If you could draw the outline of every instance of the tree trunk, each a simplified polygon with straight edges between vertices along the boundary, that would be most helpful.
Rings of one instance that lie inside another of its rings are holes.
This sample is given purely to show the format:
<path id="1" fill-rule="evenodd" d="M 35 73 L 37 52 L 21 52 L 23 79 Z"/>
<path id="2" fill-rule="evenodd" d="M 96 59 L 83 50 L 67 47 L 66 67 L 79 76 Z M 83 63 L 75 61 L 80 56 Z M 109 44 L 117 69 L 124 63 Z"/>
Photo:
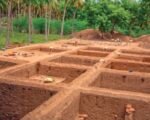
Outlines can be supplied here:
<path id="1" fill-rule="evenodd" d="M 74 22 L 76 18 L 76 9 L 73 14 L 73 18 L 72 27 L 72 34 L 74 31 Z"/>
<path id="2" fill-rule="evenodd" d="M 116 22 L 111 22 L 113 23 L 111 31 L 111 35 L 115 34 L 114 33 Z"/>
<path id="3" fill-rule="evenodd" d="M 48 26 L 48 36 L 49 38 L 50 30 L 50 25 L 51 27 L 50 23 L 51 25 L 51 20 L 52 10 L 50 9 L 49 13 Z"/>
<path id="4" fill-rule="evenodd" d="M 27 16 L 26 11 L 27 7 L 24 5 L 23 4 L 24 9 L 22 11 L 24 17 Z"/>
<path id="5" fill-rule="evenodd" d="M 1 24 L 2 20 L 1 22 L 2 16 L 2 11 L 0 9 L 0 34 L 1 34 L 2 22 Z"/>
<path id="6" fill-rule="evenodd" d="M 64 34 L 64 25 L 66 13 L 67 3 L 64 8 L 63 16 L 62 20 L 61 31 L 61 38 Z"/>
<path id="7" fill-rule="evenodd" d="M 28 12 L 29 16 L 28 23 L 29 27 L 28 25 L 29 35 L 28 42 L 31 43 L 32 43 L 32 20 L 31 7 L 31 2 L 29 5 Z"/>
<path id="8" fill-rule="evenodd" d="M 7 34 L 6 39 L 5 48 L 7 48 L 10 43 L 11 27 L 11 13 L 12 1 L 10 1 L 12 0 L 8 1 L 8 12 L 7 25 Z"/>
<path id="9" fill-rule="evenodd" d="M 18 0 L 17 5 L 17 14 L 19 15 L 17 15 L 19 18 L 20 10 L 20 1 Z"/>
<path id="10" fill-rule="evenodd" d="M 45 9 L 45 40 L 48 41 L 48 6 L 46 4 Z"/>
<path id="11" fill-rule="evenodd" d="M 12 14 L 11 19 L 11 29 L 10 27 L 11 31 L 12 35 L 14 33 L 13 20 L 14 19 Z"/>

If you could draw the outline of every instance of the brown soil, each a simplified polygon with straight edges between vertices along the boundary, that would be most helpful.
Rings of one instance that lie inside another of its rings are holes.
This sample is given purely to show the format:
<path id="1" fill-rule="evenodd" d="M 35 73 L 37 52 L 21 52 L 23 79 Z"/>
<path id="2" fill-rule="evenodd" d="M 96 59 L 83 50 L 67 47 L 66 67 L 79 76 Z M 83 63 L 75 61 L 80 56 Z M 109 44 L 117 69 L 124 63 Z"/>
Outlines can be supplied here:
<path id="1" fill-rule="evenodd" d="M 150 35 L 146 35 L 139 37 L 137 40 L 137 42 L 141 43 L 139 45 L 139 47 L 141 47 L 145 48 L 150 49 Z"/>
<path id="2" fill-rule="evenodd" d="M 129 36 L 124 35 L 114 31 L 114 33 L 113 34 L 107 33 L 103 33 L 103 36 L 102 33 L 100 31 L 92 29 L 88 29 L 81 31 L 73 34 L 73 37 L 81 39 L 90 40 L 108 40 L 109 41 L 113 39 L 120 39 L 122 41 L 128 41 L 126 42 L 133 40 L 133 38 Z"/>
<path id="3" fill-rule="evenodd" d="M 150 35 L 144 35 L 142 36 L 138 38 L 137 37 L 137 41 L 140 41 L 145 42 L 150 40 Z"/>
<path id="4" fill-rule="evenodd" d="M 4 93 L 2 94 L 0 94 L 0 107 L 1 105 L 0 114 L 0 119 L 3 120 L 20 120 L 23 116 L 31 111 L 54 95 L 54 92 L 38 88 L 24 86 L 12 85 L 0 83 L 0 93 Z"/>
<path id="5" fill-rule="evenodd" d="M 94 40 L 92 39 L 96 40 L 99 39 L 100 35 L 99 36 L 99 31 L 92 29 L 86 29 L 88 30 L 84 30 L 73 34 L 73 37 L 87 40 Z"/>
<path id="6" fill-rule="evenodd" d="M 124 35 L 120 33 L 114 33 L 112 37 L 114 39 L 118 39 L 118 38 L 122 41 L 129 42 L 134 40 L 135 39 L 130 36 Z"/>
<path id="7" fill-rule="evenodd" d="M 12 44 L 11 44 L 7 47 L 10 49 L 14 48 L 19 47 L 25 46 L 25 44 L 18 43 L 14 43 Z"/>
<path id="8" fill-rule="evenodd" d="M 0 69 L 6 68 L 12 66 L 16 65 L 17 64 L 5 61 L 0 61 Z"/>
<path id="9" fill-rule="evenodd" d="M 150 107 L 150 50 L 146 50 L 142 48 L 139 48 L 136 42 L 123 43 L 125 42 L 94 41 L 73 39 L 69 41 L 65 40 L 52 43 L 40 44 L 17 48 L 2 52 L 0 55 L 0 120 L 128 120 L 150 120 L 150 113 L 149 115 Z M 115 33 L 117 38 L 119 36 Z"/>

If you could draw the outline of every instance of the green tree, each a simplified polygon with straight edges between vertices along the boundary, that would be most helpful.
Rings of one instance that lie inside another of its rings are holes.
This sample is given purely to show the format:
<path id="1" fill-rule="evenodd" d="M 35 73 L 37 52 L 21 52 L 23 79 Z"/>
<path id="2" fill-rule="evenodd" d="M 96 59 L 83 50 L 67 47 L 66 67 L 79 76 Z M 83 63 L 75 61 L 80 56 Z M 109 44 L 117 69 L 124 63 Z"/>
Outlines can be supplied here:
<path id="1" fill-rule="evenodd" d="M 103 1 L 98 1 L 98 3 L 95 2 L 95 3 L 92 2 L 88 8 L 87 7 L 88 11 L 87 17 L 89 24 L 93 24 L 93 26 L 97 28 L 102 32 L 110 32 L 114 33 L 113 32 L 117 26 L 122 26 L 126 25 L 129 21 L 130 17 L 130 13 L 126 10 L 123 8 L 122 8 L 120 4 L 116 4 L 116 1 L 114 2 L 110 0 L 101 0 Z"/>
<path id="2" fill-rule="evenodd" d="M 71 0 L 63 0 L 65 1 L 61 3 L 64 4 L 63 17 L 62 18 L 61 31 L 61 36 L 63 36 L 64 32 L 64 24 L 65 20 L 66 12 L 67 7 L 70 1 Z"/>
<path id="3" fill-rule="evenodd" d="M 50 30 L 49 31 L 50 27 L 50 24 L 52 12 L 52 10 L 57 9 L 58 4 L 58 0 L 45 0 L 44 2 L 45 16 L 45 40 L 48 41 L 48 38 Z"/>
<path id="4" fill-rule="evenodd" d="M 6 6 L 6 1 L 4 0 L 0 0 L 0 33 L 1 31 L 1 23 L 2 21 L 1 22 L 2 17 L 2 13 Z"/>
<path id="5" fill-rule="evenodd" d="M 59 3 L 58 5 L 58 0 L 50 0 L 49 3 L 48 8 L 49 6 L 49 10 L 48 17 L 49 15 L 48 24 L 48 35 L 49 37 L 50 29 L 50 25 L 52 17 L 52 12 L 57 11 L 58 11 Z"/>
<path id="6" fill-rule="evenodd" d="M 120 3 L 123 8 L 127 11 L 129 11 L 130 15 L 130 19 L 128 25 L 127 23 L 126 28 L 123 29 L 126 29 L 128 35 L 129 34 L 130 34 L 135 27 L 139 26 L 139 23 L 138 22 L 140 18 L 139 19 L 139 14 L 140 2 L 138 2 L 135 0 L 121 0 L 121 2 Z"/>
<path id="7" fill-rule="evenodd" d="M 64 32 L 64 24 L 66 15 L 66 11 L 68 6 L 71 5 L 77 8 L 78 8 L 83 5 L 84 1 L 85 0 L 63 0 L 65 1 L 61 4 L 64 4 L 63 16 L 62 19 L 61 32 L 61 36 L 63 36 Z M 74 16 L 75 16 L 75 15 L 74 14 Z"/>
<path id="8" fill-rule="evenodd" d="M 139 11 L 140 15 L 140 20 L 139 18 L 140 22 L 140 25 L 141 29 L 146 28 L 144 27 L 149 27 L 150 25 L 150 0 L 142 0 L 140 6 L 140 13 Z"/>
<path id="9" fill-rule="evenodd" d="M 76 17 L 77 10 L 81 8 L 81 6 L 82 8 L 85 2 L 85 0 L 73 0 L 72 3 L 74 5 L 70 7 L 74 7 L 74 8 L 73 12 L 74 10 L 73 15 L 73 21 L 75 21 Z M 72 23 L 72 34 L 74 31 L 74 23 Z"/>
<path id="10" fill-rule="evenodd" d="M 39 0 L 25 0 L 23 1 L 26 5 L 27 7 L 28 5 L 28 31 L 29 35 L 28 42 L 31 43 L 32 43 L 32 39 L 33 29 L 32 16 L 32 7 L 35 5 L 40 5 L 41 1 Z"/>
<path id="11" fill-rule="evenodd" d="M 12 3 L 13 1 L 12 0 L 8 0 L 7 2 L 8 6 L 7 9 L 8 7 L 7 16 L 7 33 L 6 37 L 5 48 L 7 48 L 10 43 L 11 27 L 11 17 L 12 7 Z"/>

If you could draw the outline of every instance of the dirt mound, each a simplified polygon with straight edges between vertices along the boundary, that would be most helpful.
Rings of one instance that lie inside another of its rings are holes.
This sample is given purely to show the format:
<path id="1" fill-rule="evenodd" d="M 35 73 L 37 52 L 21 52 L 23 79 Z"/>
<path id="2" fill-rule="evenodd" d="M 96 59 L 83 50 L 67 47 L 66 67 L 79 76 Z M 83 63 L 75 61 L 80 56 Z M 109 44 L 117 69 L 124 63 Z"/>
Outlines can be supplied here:
<path id="1" fill-rule="evenodd" d="M 146 42 L 150 40 L 150 35 L 144 35 L 140 37 L 136 40 L 142 42 Z"/>
<path id="2" fill-rule="evenodd" d="M 120 39 L 121 41 L 130 42 L 128 41 L 133 41 L 135 39 L 130 36 L 124 35 L 120 33 L 115 32 L 112 36 L 113 39 Z"/>
<path id="3" fill-rule="evenodd" d="M 99 39 L 100 35 L 99 36 L 99 31 L 92 29 L 88 29 L 81 31 L 73 34 L 73 37 L 81 39 L 92 40 L 94 40 Z"/>
<path id="4" fill-rule="evenodd" d="M 137 39 L 137 42 L 141 42 L 139 44 L 139 47 L 150 49 L 150 35 L 144 35 L 140 37 Z"/>
<path id="5" fill-rule="evenodd" d="M 82 31 L 81 31 L 73 34 L 73 37 L 81 39 L 90 40 L 106 40 L 110 41 L 114 39 L 115 40 L 116 39 L 120 39 L 122 41 L 129 41 L 133 40 L 133 38 L 129 36 L 124 35 L 115 31 L 114 30 L 113 34 L 109 33 L 105 33 L 101 34 L 103 33 L 97 30 L 91 29 L 87 29 Z"/>

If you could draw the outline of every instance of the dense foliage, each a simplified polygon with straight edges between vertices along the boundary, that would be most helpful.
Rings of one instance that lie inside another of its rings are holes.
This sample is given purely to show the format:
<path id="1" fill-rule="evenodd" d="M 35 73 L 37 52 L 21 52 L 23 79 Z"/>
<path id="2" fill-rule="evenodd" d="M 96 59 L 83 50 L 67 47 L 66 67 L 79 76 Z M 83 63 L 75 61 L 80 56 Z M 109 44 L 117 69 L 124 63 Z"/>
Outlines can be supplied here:
<path id="1" fill-rule="evenodd" d="M 150 1 L 148 0 L 143 0 L 139 1 L 135 0 L 96 0 L 98 1 L 92 0 L 87 0 L 87 1 L 84 6 L 84 7 L 80 12 L 78 16 L 81 19 L 86 19 L 88 22 L 90 27 L 91 26 L 99 29 L 103 32 L 109 32 L 118 31 L 125 34 L 134 36 L 138 36 L 143 34 L 143 33 L 147 34 L 150 33 Z"/>
<path id="2" fill-rule="evenodd" d="M 65 36 L 67 34 L 71 34 L 72 32 L 76 32 L 87 28 L 88 24 L 86 21 L 78 20 L 68 19 L 70 20 L 66 20 L 64 24 L 64 32 Z M 27 17 L 21 17 L 14 19 L 13 24 L 15 31 L 22 32 L 28 32 L 28 26 Z M 45 18 L 41 17 L 37 17 L 39 18 L 33 18 L 33 29 L 34 33 L 39 33 L 43 34 L 45 31 Z M 49 28 L 50 30 L 50 34 L 58 34 L 60 33 L 61 25 L 61 21 L 59 20 L 55 20 L 57 19 L 49 21 L 50 23 Z M 75 27 L 72 27 L 73 26 Z"/>

